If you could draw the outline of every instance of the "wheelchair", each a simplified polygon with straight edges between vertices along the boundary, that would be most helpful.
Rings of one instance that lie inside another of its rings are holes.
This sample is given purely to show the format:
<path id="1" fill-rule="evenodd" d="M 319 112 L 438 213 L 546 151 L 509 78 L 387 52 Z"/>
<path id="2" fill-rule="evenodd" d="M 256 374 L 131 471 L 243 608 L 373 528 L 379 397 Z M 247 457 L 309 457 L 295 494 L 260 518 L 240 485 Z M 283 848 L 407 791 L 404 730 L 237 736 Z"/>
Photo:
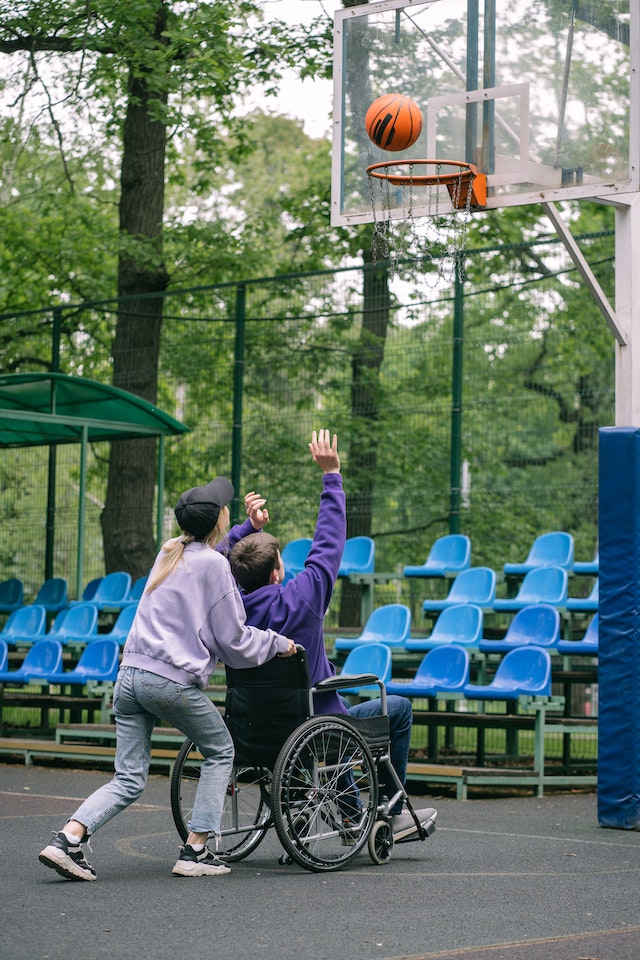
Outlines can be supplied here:
<path id="1" fill-rule="evenodd" d="M 259 668 L 234 669 L 226 667 L 227 685 L 225 719 L 235 745 L 235 761 L 225 800 L 217 855 L 228 863 L 242 860 L 255 850 L 273 826 L 284 850 L 280 863 L 295 863 L 311 872 L 329 872 L 343 869 L 366 848 L 374 864 L 388 863 L 394 847 L 390 809 L 401 797 L 414 819 L 419 840 L 428 838 L 390 761 L 389 730 L 384 683 L 372 674 L 329 678 L 312 687 L 305 650 L 299 646 L 294 657 L 273 659 Z M 185 842 L 202 759 L 194 742 L 188 739 L 181 746 L 173 768 L 171 780 L 171 809 L 178 833 Z M 379 685 L 383 715 L 370 718 L 353 718 L 338 714 L 313 714 L 313 695 L 357 685 Z M 379 796 L 379 772 L 384 768 L 386 782 L 394 784 L 396 792 L 390 797 Z"/>

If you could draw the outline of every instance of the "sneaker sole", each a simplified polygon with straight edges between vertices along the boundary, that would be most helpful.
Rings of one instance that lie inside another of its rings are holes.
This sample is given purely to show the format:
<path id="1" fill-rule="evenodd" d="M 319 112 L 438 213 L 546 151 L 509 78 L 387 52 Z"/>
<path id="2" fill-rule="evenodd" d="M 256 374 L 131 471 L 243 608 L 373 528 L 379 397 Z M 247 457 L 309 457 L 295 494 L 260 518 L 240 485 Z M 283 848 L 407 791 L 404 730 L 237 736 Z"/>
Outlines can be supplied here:
<path id="1" fill-rule="evenodd" d="M 394 843 L 406 842 L 419 839 L 417 829 L 414 824 L 412 827 L 402 832 L 393 835 Z M 422 823 L 421 826 L 428 838 L 435 832 L 436 827 L 435 818 Z"/>
<path id="2" fill-rule="evenodd" d="M 185 864 L 183 867 L 176 864 L 171 873 L 176 876 L 185 877 L 214 876 L 228 875 L 231 871 L 229 867 L 223 865 L 215 866 L 200 864 Z"/>
<path id="3" fill-rule="evenodd" d="M 55 870 L 58 874 L 67 879 L 85 881 L 94 881 L 97 879 L 96 875 L 80 868 L 77 864 L 61 851 L 54 847 L 49 850 L 45 849 L 39 856 L 39 861 L 44 865 Z"/>

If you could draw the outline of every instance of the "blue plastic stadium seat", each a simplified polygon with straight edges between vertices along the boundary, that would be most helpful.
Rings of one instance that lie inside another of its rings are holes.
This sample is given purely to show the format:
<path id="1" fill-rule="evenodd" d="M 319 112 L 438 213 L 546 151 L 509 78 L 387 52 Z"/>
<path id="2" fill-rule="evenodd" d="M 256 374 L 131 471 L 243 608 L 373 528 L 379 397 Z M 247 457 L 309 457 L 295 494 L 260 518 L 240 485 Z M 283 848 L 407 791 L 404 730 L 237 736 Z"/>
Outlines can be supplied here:
<path id="1" fill-rule="evenodd" d="M 285 577 L 283 583 L 286 583 L 302 571 L 310 549 L 312 544 L 312 538 L 300 538 L 289 541 L 285 544 L 281 552 L 281 556 L 285 571 Z"/>
<path id="2" fill-rule="evenodd" d="M 112 682 L 116 680 L 119 664 L 119 658 L 120 646 L 117 640 L 102 636 L 86 646 L 81 655 L 79 662 L 73 669 L 66 671 L 58 669 L 50 671 L 47 675 L 47 681 L 52 684 L 65 685 L 71 684 L 80 685 L 90 681 L 103 682 Z"/>
<path id="3" fill-rule="evenodd" d="M 586 597 L 567 597 L 566 606 L 568 610 L 576 612 L 586 612 L 597 611 L 599 607 L 599 580 L 596 580 L 588 596 Z"/>
<path id="4" fill-rule="evenodd" d="M 4 670 L 0 672 L 0 683 L 13 684 L 25 684 L 33 680 L 39 680 L 47 683 L 47 677 L 49 673 L 59 670 L 62 662 L 62 644 L 55 639 L 44 638 L 33 644 L 27 652 L 21 666 L 15 670 Z"/>
<path id="5" fill-rule="evenodd" d="M 469 681 L 470 657 L 467 649 L 456 644 L 445 644 L 429 651 L 422 660 L 413 678 L 407 681 L 393 680 L 387 684 L 387 692 L 410 697 L 432 697 L 446 693 L 460 693 Z"/>
<path id="6" fill-rule="evenodd" d="M 0 612 L 6 613 L 10 613 L 18 609 L 23 605 L 24 597 L 24 587 L 22 579 L 12 577 L 0 582 Z"/>
<path id="7" fill-rule="evenodd" d="M 535 568 L 526 573 L 515 598 L 494 599 L 493 608 L 497 611 L 515 611 L 534 603 L 546 603 L 555 606 L 565 606 L 567 600 L 568 584 L 568 575 L 566 569 L 553 566 Z"/>
<path id="8" fill-rule="evenodd" d="M 574 561 L 573 568 L 573 573 L 580 575 L 592 575 L 597 576 L 599 572 L 599 553 L 597 550 L 592 561 Z"/>
<path id="9" fill-rule="evenodd" d="M 8 652 L 9 648 L 6 640 L 0 639 L 0 672 L 6 671 L 8 662 Z"/>
<path id="10" fill-rule="evenodd" d="M 505 653 L 509 650 L 529 644 L 549 649 L 557 648 L 561 635 L 561 621 L 557 608 L 545 603 L 537 603 L 525 607 L 516 612 L 514 617 L 508 626 L 504 638 L 499 640 L 481 639 L 478 645 L 480 651 L 486 653 Z"/>
<path id="11" fill-rule="evenodd" d="M 471 559 L 471 542 L 468 536 L 460 534 L 449 534 L 441 537 L 434 541 L 427 558 L 423 564 L 414 566 L 408 565 L 404 567 L 403 573 L 405 577 L 446 577 L 456 575 L 470 567 Z"/>
<path id="12" fill-rule="evenodd" d="M 428 598 L 423 603 L 423 611 L 440 611 L 455 604 L 464 603 L 471 603 L 483 608 L 491 608 L 494 603 L 497 579 L 495 571 L 487 567 L 472 567 L 459 574 L 452 584 L 449 593 L 446 598 L 440 600 Z"/>
<path id="13" fill-rule="evenodd" d="M 99 635 L 99 637 L 108 637 L 117 640 L 120 647 L 124 646 L 137 611 L 137 604 L 132 604 L 123 607 L 111 629 L 108 633 Z"/>
<path id="14" fill-rule="evenodd" d="M 595 613 L 590 621 L 584 634 L 580 640 L 560 640 L 558 644 L 558 652 L 564 655 L 580 655 L 597 656 L 599 642 L 598 613 Z"/>
<path id="15" fill-rule="evenodd" d="M 482 608 L 470 603 L 451 605 L 441 611 L 429 636 L 420 638 L 409 637 L 405 643 L 405 649 L 412 651 L 426 651 L 441 645 L 454 643 L 466 647 L 477 647 L 482 636 L 483 618 Z"/>
<path id="16" fill-rule="evenodd" d="M 69 606 L 72 606 L 81 603 L 90 601 L 94 597 L 98 587 L 103 578 L 101 577 L 96 577 L 89 581 L 86 585 L 83 591 L 80 599 L 72 600 L 69 602 Z"/>
<path id="17" fill-rule="evenodd" d="M 339 577 L 347 577 L 354 574 L 362 574 L 373 573 L 375 568 L 375 543 L 372 538 L 364 536 L 359 536 L 346 539 L 343 555 L 338 574 Z"/>
<path id="18" fill-rule="evenodd" d="M 468 700 L 516 700 L 523 695 L 549 697 L 551 693 L 551 657 L 548 650 L 528 645 L 510 650 L 500 662 L 493 678 L 489 684 L 485 685 L 467 683 L 461 691 Z"/>
<path id="19" fill-rule="evenodd" d="M 45 636 L 47 611 L 44 606 L 37 604 L 29 604 L 14 611 L 10 614 L 2 630 L 1 635 L 10 645 L 33 643 Z"/>
<path id="20" fill-rule="evenodd" d="M 95 605 L 98 610 L 111 609 L 121 609 L 123 602 L 131 590 L 131 575 L 123 571 L 116 571 L 102 577 L 93 596 L 87 601 Z"/>
<path id="21" fill-rule="evenodd" d="M 98 610 L 93 604 L 86 602 L 72 605 L 58 614 L 47 635 L 56 638 L 64 645 L 71 643 L 85 643 L 97 635 L 98 627 Z"/>
<path id="22" fill-rule="evenodd" d="M 385 644 L 373 642 L 375 643 L 365 643 L 358 647 L 354 648 L 349 652 L 340 672 L 341 677 L 355 676 L 365 674 L 373 674 L 386 684 L 391 679 L 392 655 L 391 648 Z M 357 694 L 370 693 L 378 697 L 380 691 L 378 685 L 368 686 L 360 686 L 341 688 L 340 693 Z"/>
<path id="23" fill-rule="evenodd" d="M 68 585 L 66 579 L 53 577 L 45 580 L 39 589 L 33 603 L 43 606 L 49 613 L 56 613 L 68 606 Z"/>
<path id="24" fill-rule="evenodd" d="M 148 574 L 136 579 L 133 583 L 129 591 L 124 600 L 122 600 L 120 605 L 123 608 L 128 605 L 137 605 L 142 597 L 145 588 L 148 581 Z"/>
<path id="25" fill-rule="evenodd" d="M 335 650 L 350 650 L 365 643 L 381 643 L 391 647 L 403 647 L 410 634 L 411 624 L 411 612 L 406 605 L 395 603 L 384 605 L 373 610 L 368 619 L 360 636 L 352 638 L 335 638 Z"/>
<path id="26" fill-rule="evenodd" d="M 505 575 L 518 575 L 525 574 L 536 567 L 552 565 L 569 570 L 573 568 L 574 560 L 574 540 L 571 534 L 561 531 L 555 531 L 538 536 L 530 549 L 527 559 L 524 563 L 505 563 L 503 569 Z"/>

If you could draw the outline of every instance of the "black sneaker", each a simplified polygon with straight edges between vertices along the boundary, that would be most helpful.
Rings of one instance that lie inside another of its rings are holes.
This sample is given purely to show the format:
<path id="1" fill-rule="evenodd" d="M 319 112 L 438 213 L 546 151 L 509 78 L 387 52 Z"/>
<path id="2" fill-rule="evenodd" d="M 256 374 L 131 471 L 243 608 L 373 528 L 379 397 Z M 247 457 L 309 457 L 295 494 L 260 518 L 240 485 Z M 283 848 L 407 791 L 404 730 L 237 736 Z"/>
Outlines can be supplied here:
<path id="1" fill-rule="evenodd" d="M 344 817 L 338 830 L 341 838 L 341 842 L 343 846 L 355 846 L 362 832 L 362 826 L 363 816 L 362 814 L 356 819 L 354 818 Z"/>
<path id="2" fill-rule="evenodd" d="M 230 873 L 230 868 L 214 855 L 205 847 L 202 851 L 196 852 L 191 845 L 185 844 L 181 849 L 178 859 L 172 870 L 173 875 L 188 877 L 223 875 Z"/>
<path id="3" fill-rule="evenodd" d="M 39 854 L 39 860 L 46 866 L 55 870 L 62 876 L 71 880 L 95 881 L 97 876 L 95 869 L 87 862 L 82 852 L 81 843 L 71 845 L 63 831 L 53 834 L 51 841 Z"/>

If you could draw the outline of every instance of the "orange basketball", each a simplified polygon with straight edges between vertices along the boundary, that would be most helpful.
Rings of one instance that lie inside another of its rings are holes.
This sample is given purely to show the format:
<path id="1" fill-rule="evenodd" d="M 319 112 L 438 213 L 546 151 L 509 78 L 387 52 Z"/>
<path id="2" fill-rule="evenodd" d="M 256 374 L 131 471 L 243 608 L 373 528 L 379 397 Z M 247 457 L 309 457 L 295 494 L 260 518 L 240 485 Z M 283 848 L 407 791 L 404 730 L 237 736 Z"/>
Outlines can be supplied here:
<path id="1" fill-rule="evenodd" d="M 365 126 L 370 139 L 381 149 L 395 152 L 403 150 L 415 143 L 422 131 L 422 113 L 416 102 L 408 96 L 399 94 L 387 94 L 375 99 L 368 109 L 365 118 Z"/>

